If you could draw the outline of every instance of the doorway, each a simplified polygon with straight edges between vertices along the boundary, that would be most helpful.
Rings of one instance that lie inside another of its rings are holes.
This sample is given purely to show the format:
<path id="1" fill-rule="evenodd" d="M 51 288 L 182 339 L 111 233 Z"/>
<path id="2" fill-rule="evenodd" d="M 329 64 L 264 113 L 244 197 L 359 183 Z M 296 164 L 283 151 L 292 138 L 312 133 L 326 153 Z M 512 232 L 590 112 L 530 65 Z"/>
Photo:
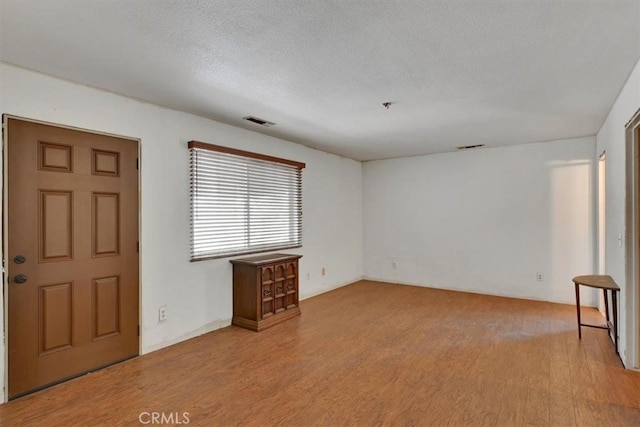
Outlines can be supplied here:
<path id="1" fill-rule="evenodd" d="M 636 350 L 633 365 L 636 369 L 640 369 L 640 277 L 638 277 L 638 271 L 636 268 L 636 280 L 632 282 L 635 291 L 630 292 L 632 317 L 635 319 L 630 328 L 632 337 L 630 344 L 633 345 L 634 340 Z M 636 147 L 636 157 L 640 151 L 640 111 L 638 111 L 627 127 L 627 140 Z M 636 160 L 636 177 L 639 181 L 636 184 L 636 191 L 634 195 L 636 199 L 635 205 L 638 206 L 640 204 L 640 172 L 637 168 L 639 167 Z M 635 236 L 636 242 L 635 248 L 640 247 L 640 227 L 635 226 L 636 234 Z M 637 217 L 636 220 L 640 222 L 640 215 L 636 212 Z M 640 260 L 636 260 L 638 266 L 640 264 Z M 637 251 L 637 254 L 640 258 L 640 251 Z"/>
<path id="2" fill-rule="evenodd" d="M 598 274 L 602 275 L 606 275 L 606 153 L 602 152 L 598 160 L 598 210 L 597 214 L 598 226 Z M 599 301 L 598 308 L 606 317 L 605 308 L 604 296 L 599 294 Z"/>
<path id="3" fill-rule="evenodd" d="M 640 369 L 640 165 L 639 161 L 640 149 L 640 108 L 625 125 L 626 149 L 626 215 L 625 219 L 628 236 L 626 248 L 626 281 L 627 291 L 623 302 L 627 310 L 623 320 L 626 330 L 625 337 L 627 341 L 628 357 L 627 367 Z"/>
<path id="4" fill-rule="evenodd" d="M 606 244 L 606 153 L 604 152 L 599 156 L 598 167 L 598 274 L 602 275 L 606 274 L 606 260 L 605 256 Z"/>
<path id="5" fill-rule="evenodd" d="M 5 248 L 8 348 L 8 397 L 12 399 L 68 379 L 138 355 L 139 341 L 138 166 L 138 141 L 9 117 L 5 117 L 6 144 Z"/>

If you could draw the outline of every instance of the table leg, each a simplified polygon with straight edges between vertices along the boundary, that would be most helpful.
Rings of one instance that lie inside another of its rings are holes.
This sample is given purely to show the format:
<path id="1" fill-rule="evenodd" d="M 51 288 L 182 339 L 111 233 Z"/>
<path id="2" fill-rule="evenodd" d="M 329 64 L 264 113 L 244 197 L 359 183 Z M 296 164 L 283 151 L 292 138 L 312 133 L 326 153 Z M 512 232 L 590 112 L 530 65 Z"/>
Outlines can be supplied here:
<path id="1" fill-rule="evenodd" d="M 577 315 L 577 319 L 579 335 L 579 339 L 581 339 L 581 318 L 580 303 L 579 286 L 576 282 L 575 285 L 576 303 Z"/>
<path id="2" fill-rule="evenodd" d="M 604 300 L 605 310 L 605 314 L 607 323 L 607 327 L 608 327 L 609 321 L 609 317 L 608 298 L 608 293 L 606 289 L 603 289 Z"/>
<path id="3" fill-rule="evenodd" d="M 613 325 L 614 339 L 616 350 L 616 354 L 619 354 L 618 343 L 618 326 L 617 303 L 617 291 L 613 290 L 612 291 L 612 297 Z"/>

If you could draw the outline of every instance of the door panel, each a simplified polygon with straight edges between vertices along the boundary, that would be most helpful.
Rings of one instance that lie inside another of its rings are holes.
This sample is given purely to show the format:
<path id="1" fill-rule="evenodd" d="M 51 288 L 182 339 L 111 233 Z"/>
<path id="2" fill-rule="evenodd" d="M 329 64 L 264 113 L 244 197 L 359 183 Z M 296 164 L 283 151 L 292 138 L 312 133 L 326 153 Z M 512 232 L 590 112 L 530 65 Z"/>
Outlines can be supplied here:
<path id="1" fill-rule="evenodd" d="M 129 140 L 12 119 L 8 119 L 8 208 L 9 392 L 11 398 L 138 354 L 138 201 L 137 142 Z M 13 260 L 18 255 L 24 256 L 24 262 L 18 263 Z M 18 275 L 26 276 L 25 283 L 19 283 Z"/>
<path id="2" fill-rule="evenodd" d="M 39 190 L 39 196 L 38 241 L 40 244 L 40 262 L 64 261 L 68 261 L 72 259 L 73 239 L 73 191 L 47 191 Z"/>
<path id="3" fill-rule="evenodd" d="M 120 333 L 120 323 L 119 314 L 121 310 L 120 299 L 120 285 L 118 276 L 103 278 L 93 280 L 93 320 L 94 331 L 93 340 L 109 337 Z"/>
<path id="4" fill-rule="evenodd" d="M 120 220 L 119 193 L 93 193 L 93 203 L 92 207 L 93 229 L 92 238 L 93 256 L 117 256 L 119 252 Z"/>
<path id="5" fill-rule="evenodd" d="M 73 305 L 72 300 L 72 283 L 64 283 L 64 284 L 40 286 L 39 299 L 40 328 L 39 332 L 40 338 L 40 355 L 50 352 L 71 347 L 73 334 L 72 309 Z"/>

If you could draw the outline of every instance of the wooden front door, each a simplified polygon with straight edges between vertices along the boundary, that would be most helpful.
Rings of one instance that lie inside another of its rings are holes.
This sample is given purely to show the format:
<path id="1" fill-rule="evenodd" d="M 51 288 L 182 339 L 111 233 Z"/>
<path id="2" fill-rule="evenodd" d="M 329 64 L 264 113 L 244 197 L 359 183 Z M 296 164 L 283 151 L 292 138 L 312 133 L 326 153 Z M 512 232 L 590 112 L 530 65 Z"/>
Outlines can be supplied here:
<path id="1" fill-rule="evenodd" d="M 133 356 L 138 355 L 138 298 L 139 294 L 137 141 L 129 140 L 30 122 L 11 118 L 8 122 L 8 253 L 7 259 L 8 307 L 9 397 L 13 398 L 52 384 Z"/>

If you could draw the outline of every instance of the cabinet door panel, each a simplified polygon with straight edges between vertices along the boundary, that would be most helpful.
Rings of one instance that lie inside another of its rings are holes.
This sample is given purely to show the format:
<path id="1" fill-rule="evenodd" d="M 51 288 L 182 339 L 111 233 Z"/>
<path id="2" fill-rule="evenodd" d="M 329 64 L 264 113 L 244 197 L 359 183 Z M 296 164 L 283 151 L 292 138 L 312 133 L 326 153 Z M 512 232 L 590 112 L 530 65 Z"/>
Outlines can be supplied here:
<path id="1" fill-rule="evenodd" d="M 274 300 L 272 298 L 262 302 L 262 319 L 268 318 L 274 314 L 274 303 L 273 305 Z"/>
<path id="2" fill-rule="evenodd" d="M 262 308 L 261 317 L 263 318 L 268 317 L 274 314 L 275 310 L 274 303 L 274 283 L 271 281 L 263 282 L 261 287 L 262 291 L 261 293 L 262 299 Z"/>
<path id="3" fill-rule="evenodd" d="M 290 262 L 286 264 L 286 269 L 285 271 L 286 279 L 294 279 L 298 276 L 297 273 L 297 262 Z"/>
<path id="4" fill-rule="evenodd" d="M 285 291 L 285 284 L 284 280 L 278 280 L 275 284 L 275 314 L 285 310 L 285 300 L 286 296 Z"/>
<path id="5" fill-rule="evenodd" d="M 297 306 L 297 289 L 296 285 L 295 280 L 290 279 L 285 282 L 285 307 L 287 309 L 292 308 Z"/>
<path id="6" fill-rule="evenodd" d="M 262 267 L 261 272 L 262 284 L 264 285 L 268 285 L 274 282 L 274 267 L 275 266 L 271 265 L 270 266 L 266 266 Z"/>

